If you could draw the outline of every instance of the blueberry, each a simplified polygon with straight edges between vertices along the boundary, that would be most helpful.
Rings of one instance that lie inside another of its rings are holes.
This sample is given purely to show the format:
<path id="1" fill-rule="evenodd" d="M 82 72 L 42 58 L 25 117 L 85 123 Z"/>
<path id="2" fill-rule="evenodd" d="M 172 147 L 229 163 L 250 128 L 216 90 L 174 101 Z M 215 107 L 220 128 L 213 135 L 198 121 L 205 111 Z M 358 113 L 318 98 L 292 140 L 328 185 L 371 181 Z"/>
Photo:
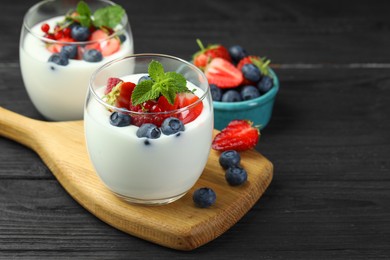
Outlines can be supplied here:
<path id="1" fill-rule="evenodd" d="M 184 131 L 184 125 L 182 121 L 177 118 L 173 117 L 169 117 L 164 120 L 161 126 L 161 131 L 166 135 L 171 135 L 177 133 L 181 131 Z"/>
<path id="2" fill-rule="evenodd" d="M 219 158 L 219 162 L 221 166 L 225 169 L 227 169 L 230 167 L 239 166 L 239 164 L 241 159 L 240 155 L 237 151 L 233 150 L 229 150 L 222 152 Z"/>
<path id="3" fill-rule="evenodd" d="M 48 62 L 52 62 L 59 65 L 64 66 L 68 65 L 69 61 L 67 56 L 63 54 L 59 53 L 54 53 L 49 57 Z"/>
<path id="4" fill-rule="evenodd" d="M 258 89 L 254 86 L 250 85 L 246 85 L 241 88 L 241 92 L 240 93 L 243 100 L 248 100 L 256 98 L 260 96 L 260 93 Z"/>
<path id="5" fill-rule="evenodd" d="M 242 59 L 248 55 L 245 49 L 239 45 L 234 45 L 229 48 L 229 53 L 232 59 L 235 63 L 237 63 Z"/>
<path id="6" fill-rule="evenodd" d="M 245 79 L 246 79 L 253 82 L 258 82 L 261 78 L 261 73 L 259 69 L 253 64 L 245 64 L 242 68 L 241 70 Z"/>
<path id="7" fill-rule="evenodd" d="M 125 40 L 126 42 L 126 36 L 124 34 L 120 34 L 122 35 L 119 35 L 119 39 L 122 44 Z"/>
<path id="8" fill-rule="evenodd" d="M 243 184 L 247 179 L 247 174 L 246 170 L 239 166 L 233 166 L 235 167 L 230 167 L 226 170 L 225 174 L 225 178 L 228 183 L 232 186 L 237 186 Z"/>
<path id="9" fill-rule="evenodd" d="M 257 85 L 258 88 L 260 93 L 263 94 L 269 91 L 273 86 L 273 79 L 271 77 L 267 76 L 263 76 L 259 83 Z"/>
<path id="10" fill-rule="evenodd" d="M 221 101 L 223 92 L 221 88 L 220 89 L 217 85 L 213 84 L 208 85 L 210 86 L 211 96 L 212 94 L 212 100 L 215 101 Z"/>
<path id="11" fill-rule="evenodd" d="M 242 101 L 242 99 L 240 93 L 236 90 L 231 89 L 231 90 L 226 91 L 222 96 L 221 102 L 237 102 Z"/>
<path id="12" fill-rule="evenodd" d="M 153 79 L 148 75 L 145 75 L 140 78 L 139 79 L 137 84 L 141 83 L 142 81 L 151 80 Z"/>
<path id="13" fill-rule="evenodd" d="M 100 62 L 103 58 L 102 53 L 99 51 L 95 49 L 89 49 L 85 51 L 83 55 L 83 59 L 88 62 Z"/>
<path id="14" fill-rule="evenodd" d="M 65 55 L 69 58 L 67 59 L 75 59 L 77 54 L 77 46 L 73 45 L 66 45 L 68 46 L 63 46 L 60 53 Z"/>
<path id="15" fill-rule="evenodd" d="M 123 113 L 117 112 L 113 112 L 110 116 L 110 124 L 114 126 L 121 127 L 127 126 L 130 125 L 131 121 L 131 117 L 128 115 Z"/>
<path id="16" fill-rule="evenodd" d="M 216 200 L 216 193 L 210 188 L 204 187 L 196 190 L 193 194 L 193 200 L 196 206 L 202 208 L 207 208 L 214 204 Z"/>
<path id="17" fill-rule="evenodd" d="M 88 39 L 90 35 L 90 31 L 88 27 L 80 26 L 81 25 L 76 25 L 72 27 L 71 32 L 71 36 L 74 40 L 79 41 L 84 41 L 88 40 Z"/>
<path id="18" fill-rule="evenodd" d="M 160 129 L 155 125 L 150 123 L 144 123 L 146 124 L 142 124 L 138 129 L 136 133 L 137 137 L 142 138 L 140 137 L 144 137 L 152 139 L 156 139 L 160 137 L 161 133 Z"/>

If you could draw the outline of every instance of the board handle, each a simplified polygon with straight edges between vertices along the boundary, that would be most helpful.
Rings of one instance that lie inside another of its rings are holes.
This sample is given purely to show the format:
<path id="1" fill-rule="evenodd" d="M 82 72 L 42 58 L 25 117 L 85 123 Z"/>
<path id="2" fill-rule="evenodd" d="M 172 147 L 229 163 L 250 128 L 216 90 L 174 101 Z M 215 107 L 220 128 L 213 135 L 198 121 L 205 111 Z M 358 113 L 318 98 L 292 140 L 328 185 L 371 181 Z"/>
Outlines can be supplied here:
<path id="1" fill-rule="evenodd" d="M 40 121 L 29 118 L 16 113 L 6 109 L 0 106 L 0 136 L 8 138 L 24 145 L 34 150 L 36 143 L 36 136 L 39 132 L 45 122 Z"/>

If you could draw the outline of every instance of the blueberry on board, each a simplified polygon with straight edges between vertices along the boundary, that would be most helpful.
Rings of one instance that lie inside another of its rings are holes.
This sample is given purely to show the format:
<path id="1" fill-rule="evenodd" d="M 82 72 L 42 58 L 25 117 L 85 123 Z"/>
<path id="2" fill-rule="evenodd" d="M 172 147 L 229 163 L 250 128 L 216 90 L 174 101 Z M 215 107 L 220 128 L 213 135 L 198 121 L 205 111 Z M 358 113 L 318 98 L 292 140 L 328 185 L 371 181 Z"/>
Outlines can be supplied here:
<path id="1" fill-rule="evenodd" d="M 80 26 L 81 25 L 76 25 L 71 28 L 71 36 L 74 40 L 79 41 L 84 41 L 88 40 L 88 39 L 90 35 L 90 31 L 88 27 Z"/>
<path id="2" fill-rule="evenodd" d="M 228 51 L 229 51 L 230 56 L 235 63 L 237 63 L 242 59 L 248 55 L 246 51 L 242 46 L 238 45 L 233 45 L 235 46 L 231 46 Z"/>
<path id="3" fill-rule="evenodd" d="M 233 150 L 229 150 L 222 152 L 220 156 L 219 157 L 219 163 L 222 167 L 223 169 L 227 169 L 230 167 L 239 166 L 241 158 L 239 153 L 237 151 Z"/>
<path id="4" fill-rule="evenodd" d="M 184 131 L 184 125 L 182 121 L 175 117 L 169 117 L 164 120 L 161 126 L 161 131 L 166 135 L 171 135 L 177 133 L 181 131 Z"/>
<path id="5" fill-rule="evenodd" d="M 217 85 L 213 84 L 208 85 L 210 86 L 211 96 L 212 94 L 212 100 L 215 101 L 221 101 L 223 92 L 221 88 L 220 89 Z"/>
<path id="6" fill-rule="evenodd" d="M 261 73 L 258 67 L 257 67 L 253 64 L 245 64 L 242 68 L 241 70 L 245 79 L 246 79 L 253 82 L 258 82 L 261 78 Z"/>
<path id="7" fill-rule="evenodd" d="M 237 102 L 242 101 L 242 99 L 240 93 L 236 90 L 231 89 L 231 90 L 226 91 L 222 96 L 221 102 Z"/>
<path id="8" fill-rule="evenodd" d="M 63 54 L 59 53 L 54 53 L 49 57 L 48 62 L 52 62 L 59 65 L 64 66 L 68 65 L 69 61 L 67 56 Z"/>
<path id="9" fill-rule="evenodd" d="M 99 50 L 93 49 L 89 49 L 85 51 L 83 55 L 83 60 L 87 61 L 88 62 L 100 62 L 103 58 L 102 54 Z"/>
<path id="10" fill-rule="evenodd" d="M 151 80 L 153 79 L 148 75 L 143 75 L 145 76 L 140 77 L 137 84 L 141 83 L 142 81 Z"/>
<path id="11" fill-rule="evenodd" d="M 261 80 L 258 82 L 257 86 L 259 90 L 260 93 L 263 94 L 269 91 L 273 86 L 273 78 L 272 78 L 268 76 L 263 76 Z"/>
<path id="12" fill-rule="evenodd" d="M 193 194 L 193 200 L 196 206 L 202 208 L 207 208 L 214 204 L 216 200 L 216 193 L 210 188 L 204 187 L 196 190 L 195 191 Z"/>
<path id="13" fill-rule="evenodd" d="M 156 139 L 160 137 L 161 133 L 160 129 L 155 125 L 150 123 L 144 123 L 146 124 L 142 124 L 138 129 L 136 133 L 137 137 L 142 138 L 140 137 L 145 137 L 151 139 Z"/>
<path id="14" fill-rule="evenodd" d="M 131 117 L 128 115 L 123 113 L 117 112 L 113 112 L 110 116 L 110 124 L 114 126 L 121 127 L 127 126 L 130 125 L 131 121 Z"/>
<path id="15" fill-rule="evenodd" d="M 61 48 L 61 52 L 60 53 L 65 55 L 69 58 L 67 59 L 75 59 L 77 54 L 77 46 L 73 45 L 66 45 Z"/>
<path id="16" fill-rule="evenodd" d="M 247 85 L 242 87 L 240 93 L 243 100 L 248 100 L 256 98 L 260 96 L 260 93 L 258 89 L 254 86 L 250 85 Z"/>
<path id="17" fill-rule="evenodd" d="M 247 179 L 247 173 L 245 169 L 239 166 L 232 166 L 234 167 L 229 167 L 225 172 L 225 178 L 228 183 L 232 186 L 237 186 L 243 184 Z"/>

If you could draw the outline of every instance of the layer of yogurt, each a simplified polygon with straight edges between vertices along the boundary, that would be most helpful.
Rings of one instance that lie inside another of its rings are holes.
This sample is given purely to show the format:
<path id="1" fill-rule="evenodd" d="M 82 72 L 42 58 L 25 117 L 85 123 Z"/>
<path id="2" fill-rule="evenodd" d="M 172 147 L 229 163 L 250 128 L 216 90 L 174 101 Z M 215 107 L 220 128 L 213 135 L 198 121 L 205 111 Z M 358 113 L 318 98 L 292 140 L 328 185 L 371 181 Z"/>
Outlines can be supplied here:
<path id="1" fill-rule="evenodd" d="M 24 84 L 33 103 L 40 113 L 48 119 L 57 121 L 70 120 L 77 120 L 83 118 L 83 109 L 87 90 L 91 74 L 99 67 L 103 64 L 111 60 L 133 54 L 133 43 L 132 36 L 125 32 L 126 39 L 121 45 L 119 50 L 111 55 L 103 58 L 103 60 L 95 63 L 82 60 L 69 59 L 69 64 L 66 66 L 61 66 L 47 61 L 52 54 L 46 47 L 44 42 L 30 33 L 27 33 L 24 39 L 21 39 L 20 48 L 20 63 Z M 48 23 L 52 29 L 58 21 L 62 21 L 64 17 L 60 16 L 42 22 L 34 26 L 30 31 L 38 35 L 42 35 L 41 26 L 44 23 Z"/>
<path id="2" fill-rule="evenodd" d="M 109 189 L 120 195 L 141 200 L 158 200 L 173 197 L 187 192 L 196 182 L 202 173 L 207 162 L 212 141 L 213 121 L 213 111 L 207 99 L 203 99 L 203 111 L 195 120 L 185 125 L 185 131 L 178 136 L 174 135 L 167 136 L 163 134 L 157 139 L 149 139 L 149 145 L 145 145 L 145 138 L 136 137 L 137 126 L 116 127 L 109 123 L 110 112 L 94 98 L 90 96 L 90 100 L 87 104 L 84 117 L 86 141 L 89 155 L 97 173 Z M 187 88 L 196 89 L 195 94 L 199 97 L 203 96 L 203 91 L 191 83 L 187 82 Z M 141 75 L 137 74 L 122 79 L 125 81 L 137 82 Z M 103 96 L 104 87 L 97 90 L 98 96 Z"/>

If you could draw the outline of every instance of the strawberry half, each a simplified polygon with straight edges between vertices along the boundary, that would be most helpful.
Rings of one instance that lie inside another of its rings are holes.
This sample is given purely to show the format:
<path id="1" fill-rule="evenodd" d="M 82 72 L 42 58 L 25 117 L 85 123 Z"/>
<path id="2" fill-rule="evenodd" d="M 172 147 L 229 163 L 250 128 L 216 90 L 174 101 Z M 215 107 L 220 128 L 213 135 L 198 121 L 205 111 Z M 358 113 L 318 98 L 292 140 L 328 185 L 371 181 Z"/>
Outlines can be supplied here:
<path id="1" fill-rule="evenodd" d="M 118 51 L 120 47 L 120 41 L 118 38 L 114 38 L 108 39 L 109 37 L 109 33 L 103 30 L 99 29 L 92 33 L 89 40 L 92 41 L 99 41 L 99 43 L 93 43 L 86 46 L 86 49 L 96 49 L 100 51 L 104 57 L 108 56 Z"/>
<path id="2" fill-rule="evenodd" d="M 226 60 L 230 62 L 231 62 L 231 58 L 229 53 L 227 49 L 223 46 L 218 44 L 213 45 L 209 45 L 206 49 L 202 43 L 198 38 L 197 42 L 200 48 L 200 51 L 196 52 L 193 56 L 193 64 L 199 68 L 204 69 L 211 60 L 218 57 Z"/>
<path id="3" fill-rule="evenodd" d="M 243 80 L 243 76 L 242 72 L 235 67 L 232 63 L 224 59 L 220 58 L 214 58 L 207 66 L 205 70 L 205 74 L 210 84 L 214 84 L 221 88 L 231 88 L 239 86 Z"/>
<path id="4" fill-rule="evenodd" d="M 134 83 L 130 82 L 123 82 L 120 86 L 120 92 L 118 97 L 117 97 L 115 106 L 119 108 L 123 108 L 128 109 L 130 108 L 131 100 L 131 96 L 134 89 L 136 85 Z"/>
<path id="5" fill-rule="evenodd" d="M 259 140 L 260 133 L 258 128 L 252 126 L 253 122 L 246 120 L 233 120 L 219 133 L 215 137 L 212 143 L 212 147 L 214 150 L 221 151 L 231 150 L 242 151 L 254 148 Z"/>
<path id="6" fill-rule="evenodd" d="M 196 119 L 201 113 L 203 109 L 203 102 L 199 102 L 198 104 L 184 111 L 179 115 L 179 119 L 185 124 L 186 124 Z M 184 93 L 181 93 L 177 94 L 176 98 L 178 103 L 178 108 L 183 108 L 188 106 L 198 101 L 199 97 L 192 93 L 188 92 Z"/>

